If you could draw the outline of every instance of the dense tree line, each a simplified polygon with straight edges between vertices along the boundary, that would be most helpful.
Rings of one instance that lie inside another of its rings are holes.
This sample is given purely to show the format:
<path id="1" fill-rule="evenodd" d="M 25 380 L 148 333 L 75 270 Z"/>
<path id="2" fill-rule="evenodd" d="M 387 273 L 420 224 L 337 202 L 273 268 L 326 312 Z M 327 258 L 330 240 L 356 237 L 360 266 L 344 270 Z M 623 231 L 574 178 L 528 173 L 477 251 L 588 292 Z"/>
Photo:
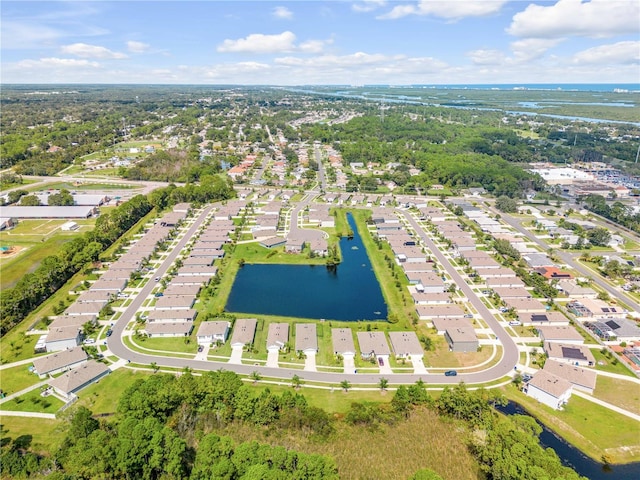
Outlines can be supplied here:
<path id="1" fill-rule="evenodd" d="M 170 186 L 155 190 L 147 196 L 138 195 L 109 212 L 99 216 L 92 230 L 64 244 L 60 251 L 45 258 L 34 272 L 25 274 L 14 287 L 0 292 L 0 304 L 2 308 L 0 319 L 0 335 L 3 335 L 61 287 L 87 264 L 97 260 L 102 252 L 119 238 L 155 207 L 160 211 L 177 203 L 186 202 L 201 204 L 223 200 L 233 197 L 235 193 L 230 182 L 217 175 L 202 177 L 200 185 L 189 184 L 183 187 Z"/>
<path id="2" fill-rule="evenodd" d="M 17 478 L 35 477 L 53 471 L 48 477 L 61 480 L 102 478 L 123 479 L 283 479 L 338 479 L 335 462 L 326 456 L 299 453 L 277 446 L 268 446 L 253 442 L 239 443 L 218 434 L 220 428 L 246 424 L 265 431 L 288 431 L 325 441 L 330 439 L 336 419 L 331 419 L 325 411 L 308 405 L 304 396 L 290 390 L 276 396 L 267 388 L 256 395 L 235 373 L 226 371 L 209 372 L 197 377 L 186 370 L 182 375 L 158 374 L 137 381 L 124 392 L 118 403 L 116 416 L 109 420 L 96 420 L 88 409 L 79 407 L 69 414 L 66 435 L 59 449 L 50 457 L 39 456 L 30 451 L 24 438 L 6 442 L 2 446 L 2 475 Z M 462 384 L 444 389 L 437 401 L 427 393 L 423 382 L 408 386 L 399 386 L 390 404 L 355 402 L 345 417 L 347 423 L 375 429 L 379 423 L 391 424 L 409 420 L 413 411 L 420 408 L 434 409 L 454 422 L 454 428 L 465 436 L 469 450 L 477 459 L 488 480 L 532 480 L 559 478 L 566 480 L 582 480 L 575 472 L 563 466 L 553 450 L 541 448 L 538 437 L 542 429 L 533 418 L 518 415 L 506 417 L 496 411 L 495 404 L 505 404 L 501 395 L 481 389 L 471 392 Z M 441 478 L 430 469 L 421 469 L 410 478 L 417 480 L 433 480 Z"/>
<path id="3" fill-rule="evenodd" d="M 584 200 L 584 204 L 587 209 L 612 221 L 618 224 L 628 228 L 640 234 L 640 213 L 634 213 L 629 207 L 618 201 L 614 201 L 610 206 L 602 195 L 590 194 Z"/>
<path id="4" fill-rule="evenodd" d="M 63 285 L 88 262 L 96 261 L 102 251 L 110 245 L 139 220 L 152 210 L 152 206 L 146 197 L 139 195 L 97 218 L 95 229 L 64 244 L 58 252 L 45 258 L 34 272 L 25 274 L 13 288 L 3 290 L 0 294 L 1 315 L 0 320 L 0 334 L 3 335 Z"/>

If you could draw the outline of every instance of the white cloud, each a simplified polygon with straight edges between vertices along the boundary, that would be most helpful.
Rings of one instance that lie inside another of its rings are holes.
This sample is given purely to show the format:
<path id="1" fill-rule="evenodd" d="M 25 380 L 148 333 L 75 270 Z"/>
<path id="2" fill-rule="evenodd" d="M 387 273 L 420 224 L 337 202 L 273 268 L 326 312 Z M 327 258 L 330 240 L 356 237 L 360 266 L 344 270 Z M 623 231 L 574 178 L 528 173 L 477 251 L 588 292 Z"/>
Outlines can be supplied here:
<path id="1" fill-rule="evenodd" d="M 457 20 L 468 17 L 476 17 L 489 15 L 498 12 L 508 0 L 457 0 L 453 1 L 433 0 L 421 0 L 416 4 L 397 5 L 389 12 L 378 17 L 380 19 L 398 19 L 409 15 L 428 16 L 432 16 L 450 20 Z"/>
<path id="2" fill-rule="evenodd" d="M 217 52 L 266 53 L 272 53 L 289 52 L 294 50 L 294 42 L 296 38 L 295 34 L 289 31 L 282 32 L 284 33 L 274 35 L 256 34 L 251 34 L 244 38 L 235 40 L 227 39 L 217 47 Z"/>
<path id="3" fill-rule="evenodd" d="M 80 43 L 76 43 L 74 44 L 66 45 L 61 47 L 61 51 L 66 54 L 74 55 L 83 58 L 115 59 L 120 59 L 127 58 L 127 55 L 123 53 L 111 51 L 105 47 Z"/>
<path id="4" fill-rule="evenodd" d="M 360 2 L 352 4 L 352 10 L 356 12 L 363 13 L 370 12 L 386 5 L 386 0 L 363 0 Z"/>
<path id="5" fill-rule="evenodd" d="M 562 42 L 562 39 L 547 39 L 529 38 L 512 42 L 510 46 L 516 61 L 529 61 L 536 58 L 540 58 L 542 56 L 551 48 Z"/>
<path id="6" fill-rule="evenodd" d="M 286 7 L 282 6 L 278 6 L 274 8 L 272 13 L 274 17 L 280 19 L 289 20 L 293 19 L 293 12 Z"/>
<path id="7" fill-rule="evenodd" d="M 521 37 L 550 38 L 558 38 L 576 35 L 590 37 L 606 37 L 615 35 L 640 32 L 640 2 L 633 0 L 592 0 L 588 2 L 581 0 L 559 0 L 556 4 L 550 6 L 531 4 L 523 11 L 514 15 L 511 25 L 507 28 L 507 33 Z"/>
<path id="8" fill-rule="evenodd" d="M 252 53 L 257 54 L 280 53 L 291 53 L 295 52 L 306 53 L 321 53 L 325 46 L 333 43 L 333 39 L 325 40 L 310 40 L 296 44 L 296 35 L 289 31 L 284 32 L 276 35 L 252 34 L 244 38 L 234 40 L 226 39 L 222 44 L 217 47 L 217 52 L 228 53 Z"/>
<path id="9" fill-rule="evenodd" d="M 128 41 L 127 44 L 128 51 L 134 53 L 143 53 L 148 51 L 150 47 L 150 45 L 142 42 L 134 41 Z"/>
<path id="10" fill-rule="evenodd" d="M 467 52 L 466 56 L 476 65 L 499 65 L 504 64 L 507 60 L 503 52 L 498 50 L 488 49 L 480 49 L 468 52 Z"/>
<path id="11" fill-rule="evenodd" d="M 65 58 L 50 57 L 48 58 L 42 58 L 37 60 L 27 59 L 21 61 L 17 63 L 18 68 L 60 67 L 71 68 L 81 68 L 90 67 L 95 68 L 101 66 L 98 62 L 86 60 Z"/>
<path id="12" fill-rule="evenodd" d="M 623 41 L 614 44 L 602 45 L 579 52 L 572 57 L 572 62 L 576 64 L 594 65 L 603 64 L 607 65 L 616 64 L 640 64 L 640 41 Z"/>

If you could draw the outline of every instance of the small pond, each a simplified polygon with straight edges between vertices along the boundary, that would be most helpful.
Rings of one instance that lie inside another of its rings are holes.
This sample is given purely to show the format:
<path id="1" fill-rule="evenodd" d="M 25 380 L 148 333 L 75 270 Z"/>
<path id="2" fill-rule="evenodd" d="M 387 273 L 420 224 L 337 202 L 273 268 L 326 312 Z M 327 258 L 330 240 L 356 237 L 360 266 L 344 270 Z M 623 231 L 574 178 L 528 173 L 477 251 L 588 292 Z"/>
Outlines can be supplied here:
<path id="1" fill-rule="evenodd" d="M 225 310 L 229 312 L 236 312 L 317 319 L 352 321 L 365 320 L 385 320 L 387 316 L 387 308 L 378 282 L 352 216 L 348 214 L 347 219 L 353 232 L 353 238 L 341 238 L 340 243 L 342 261 L 334 270 L 321 265 L 246 264 L 240 268 L 233 285 Z"/>

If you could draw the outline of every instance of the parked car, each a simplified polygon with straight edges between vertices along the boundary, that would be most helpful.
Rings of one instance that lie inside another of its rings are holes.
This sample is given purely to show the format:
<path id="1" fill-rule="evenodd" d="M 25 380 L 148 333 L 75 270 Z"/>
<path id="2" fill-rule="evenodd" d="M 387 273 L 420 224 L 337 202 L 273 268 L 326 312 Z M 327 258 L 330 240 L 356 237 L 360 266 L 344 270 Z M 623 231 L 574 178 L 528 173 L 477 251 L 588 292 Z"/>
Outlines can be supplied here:
<path id="1" fill-rule="evenodd" d="M 155 294 L 155 297 L 162 297 L 163 295 L 163 293 L 161 292 L 159 292 Z"/>
<path id="2" fill-rule="evenodd" d="M 202 352 L 204 348 L 203 345 L 199 345 L 197 350 L 198 352 Z"/>
<path id="3" fill-rule="evenodd" d="M 384 361 L 382 357 L 378 357 L 378 360 L 379 366 L 384 366 Z"/>
<path id="4" fill-rule="evenodd" d="M 466 314 L 465 313 L 464 318 L 473 318 L 473 315 L 471 314 Z"/>
<path id="5" fill-rule="evenodd" d="M 111 336 L 113 332 L 111 331 L 113 330 L 109 329 L 106 332 L 106 336 L 109 337 Z"/>
<path id="6" fill-rule="evenodd" d="M 444 372 L 445 376 L 457 376 L 457 371 L 455 370 L 449 370 Z"/>
<path id="7" fill-rule="evenodd" d="M 86 338 L 83 342 L 83 344 L 88 345 L 95 344 L 95 339 L 91 338 Z"/>
<path id="8" fill-rule="evenodd" d="M 523 324 L 519 321 L 510 321 L 509 324 L 511 326 L 519 326 Z"/>
<path id="9" fill-rule="evenodd" d="M 160 277 L 155 277 L 155 281 L 158 282 L 160 279 Z"/>

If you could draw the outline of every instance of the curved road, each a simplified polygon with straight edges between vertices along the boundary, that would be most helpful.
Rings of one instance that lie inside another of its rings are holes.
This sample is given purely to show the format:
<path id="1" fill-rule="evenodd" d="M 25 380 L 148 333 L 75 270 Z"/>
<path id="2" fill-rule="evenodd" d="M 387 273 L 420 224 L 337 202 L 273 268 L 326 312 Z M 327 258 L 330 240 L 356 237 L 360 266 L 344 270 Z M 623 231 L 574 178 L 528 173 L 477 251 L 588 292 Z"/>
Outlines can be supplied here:
<path id="1" fill-rule="evenodd" d="M 472 291 L 425 234 L 412 217 L 406 216 L 442 263 L 501 341 L 503 345 L 504 354 L 499 363 L 483 371 L 471 373 L 462 373 L 454 377 L 448 377 L 442 374 L 353 374 L 303 371 L 299 369 L 266 367 L 261 365 L 240 365 L 223 362 L 188 359 L 145 354 L 130 350 L 121 340 L 125 327 L 134 317 L 136 313 L 155 285 L 152 280 L 147 283 L 112 328 L 113 334 L 107 340 L 108 349 L 115 355 L 135 363 L 146 364 L 154 363 L 161 367 L 188 368 L 196 370 L 212 371 L 221 369 L 233 371 L 247 376 L 255 371 L 265 377 L 290 379 L 297 374 L 302 380 L 334 384 L 346 380 L 354 384 L 376 384 L 384 377 L 394 384 L 412 384 L 419 380 L 434 384 L 456 384 L 462 381 L 471 384 L 488 382 L 503 377 L 511 372 L 518 361 L 519 355 L 515 344 L 498 322 Z M 154 276 L 163 276 L 195 233 L 214 206 L 209 206 L 200 215 L 158 269 Z"/>

